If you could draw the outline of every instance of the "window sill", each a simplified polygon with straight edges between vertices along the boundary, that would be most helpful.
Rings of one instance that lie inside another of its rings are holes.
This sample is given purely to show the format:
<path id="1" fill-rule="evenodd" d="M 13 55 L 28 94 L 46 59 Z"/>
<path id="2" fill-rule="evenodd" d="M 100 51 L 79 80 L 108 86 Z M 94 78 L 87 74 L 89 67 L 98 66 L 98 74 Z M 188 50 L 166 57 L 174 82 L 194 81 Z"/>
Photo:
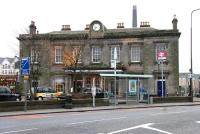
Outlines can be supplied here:
<path id="1" fill-rule="evenodd" d="M 31 62 L 31 64 L 39 64 L 39 62 Z"/>
<path id="2" fill-rule="evenodd" d="M 164 63 L 162 64 L 168 65 L 169 61 L 168 60 L 166 60 L 162 62 Z M 160 65 L 162 63 L 158 61 L 155 61 L 154 64 L 156 65 Z"/>
<path id="3" fill-rule="evenodd" d="M 141 65 L 144 64 L 140 61 L 136 62 L 130 62 L 127 64 L 132 65 L 137 65 L 137 64 Z"/>
<path id="4" fill-rule="evenodd" d="M 64 63 L 53 63 L 56 65 L 62 65 Z"/>
<path id="5" fill-rule="evenodd" d="M 91 64 L 101 64 L 101 62 L 91 62 Z"/>

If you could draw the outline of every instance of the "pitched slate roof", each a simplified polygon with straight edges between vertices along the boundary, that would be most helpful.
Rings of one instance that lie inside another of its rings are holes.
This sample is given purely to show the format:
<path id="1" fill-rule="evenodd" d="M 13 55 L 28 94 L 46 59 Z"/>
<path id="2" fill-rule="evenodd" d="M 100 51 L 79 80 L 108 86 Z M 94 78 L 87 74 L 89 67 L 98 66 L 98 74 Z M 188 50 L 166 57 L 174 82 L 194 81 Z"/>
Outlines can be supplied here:
<path id="1" fill-rule="evenodd" d="M 15 58 L 6 57 L 2 58 L 4 57 L 0 57 L 0 64 L 5 60 L 7 59 L 11 64 L 15 59 Z"/>
<path id="2" fill-rule="evenodd" d="M 170 29 L 168 30 L 159 30 L 154 28 L 148 27 L 142 27 L 138 28 L 126 28 L 108 29 L 104 28 L 104 34 L 103 38 L 120 38 L 139 37 L 153 37 L 166 36 L 170 35 L 171 36 L 180 36 L 181 33 L 177 30 Z M 40 34 L 36 34 L 32 37 L 33 36 L 29 37 L 37 40 L 38 39 L 46 38 L 54 40 L 55 39 L 86 39 L 89 37 L 90 31 L 88 30 L 76 31 L 66 30 L 60 31 L 53 31 L 48 33 Z M 26 34 L 28 35 L 20 35 L 19 40 L 21 39 L 25 39 L 31 35 Z"/>

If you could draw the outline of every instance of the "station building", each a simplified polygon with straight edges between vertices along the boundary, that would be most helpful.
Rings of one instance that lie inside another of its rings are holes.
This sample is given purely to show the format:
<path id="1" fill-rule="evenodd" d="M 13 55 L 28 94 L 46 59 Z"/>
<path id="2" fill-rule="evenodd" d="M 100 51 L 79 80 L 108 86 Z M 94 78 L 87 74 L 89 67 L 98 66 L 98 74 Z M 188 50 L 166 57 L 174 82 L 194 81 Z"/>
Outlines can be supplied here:
<path id="1" fill-rule="evenodd" d="M 162 89 L 162 94 L 175 95 L 179 85 L 179 38 L 181 34 L 177 28 L 177 23 L 178 21 L 175 16 L 172 21 L 172 29 L 160 29 L 152 28 L 148 22 L 141 22 L 140 27 L 125 28 L 124 23 L 118 23 L 116 29 L 110 29 L 104 25 L 101 21 L 95 20 L 88 24 L 84 30 L 76 31 L 71 30 L 70 25 L 63 25 L 61 31 L 54 31 L 47 33 L 40 34 L 37 30 L 34 22 L 33 21 L 29 27 L 31 33 L 19 35 L 18 39 L 20 43 L 20 57 L 31 57 L 31 64 L 38 65 L 40 72 L 40 74 L 37 85 L 44 85 L 53 87 L 58 91 L 69 93 L 73 90 L 81 92 L 85 88 L 90 88 L 95 85 L 95 87 L 101 90 L 113 93 L 115 89 L 118 97 L 123 97 L 127 94 L 131 93 L 138 92 L 142 89 L 150 94 L 161 96 L 161 91 Z M 161 62 L 158 59 L 158 53 L 161 51 L 165 51 L 167 55 L 166 59 Z M 113 63 L 116 59 L 116 69 L 113 68 Z M 116 88 L 115 86 L 115 80 L 116 82 Z M 73 89 L 74 86 L 77 89 Z"/>

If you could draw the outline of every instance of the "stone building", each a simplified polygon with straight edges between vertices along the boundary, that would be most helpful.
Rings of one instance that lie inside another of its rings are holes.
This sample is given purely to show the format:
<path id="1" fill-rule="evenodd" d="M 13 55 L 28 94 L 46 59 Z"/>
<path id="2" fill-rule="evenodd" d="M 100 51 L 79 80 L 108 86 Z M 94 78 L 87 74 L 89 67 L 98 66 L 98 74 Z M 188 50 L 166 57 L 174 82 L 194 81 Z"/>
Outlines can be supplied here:
<path id="1" fill-rule="evenodd" d="M 39 34 L 36 30 L 35 22 L 30 23 L 30 34 L 22 34 L 18 37 L 20 44 L 20 57 L 25 57 L 27 56 L 31 58 L 32 63 L 39 64 L 39 69 L 41 72 L 38 83 L 40 85 L 45 85 L 54 87 L 58 91 L 62 91 L 66 93 L 70 93 L 73 86 L 73 81 L 75 76 L 75 87 L 80 91 L 84 88 L 90 88 L 94 85 L 101 90 L 104 90 L 112 92 L 114 91 L 114 77 L 103 77 L 99 74 L 114 74 L 114 69 L 110 67 L 114 58 L 114 52 L 116 52 L 116 58 L 117 66 L 116 70 L 117 74 L 125 74 L 125 78 L 120 76 L 116 78 L 116 88 L 118 96 L 123 97 L 124 93 L 131 92 L 126 90 L 131 87 L 130 83 L 135 84 L 136 92 L 141 87 L 142 87 L 151 94 L 159 95 L 160 81 L 163 78 L 163 82 L 164 94 L 175 95 L 179 85 L 179 67 L 178 63 L 179 51 L 178 53 L 179 45 L 179 41 L 180 33 L 177 28 L 177 20 L 175 17 L 172 22 L 172 29 L 162 30 L 152 28 L 148 22 L 142 22 L 140 27 L 129 28 L 125 28 L 123 23 L 118 23 L 116 29 L 109 29 L 100 21 L 96 20 L 91 22 L 84 30 L 76 31 L 71 30 L 70 25 L 63 25 L 61 31 L 55 31 L 43 34 Z M 78 50 L 80 50 L 76 66 L 69 66 L 66 60 L 66 50 L 70 53 L 67 57 L 76 55 Z M 163 61 L 163 77 L 161 72 L 161 65 L 158 61 L 157 56 L 160 51 L 167 51 L 167 59 Z M 152 76 L 147 78 L 146 76 Z"/>

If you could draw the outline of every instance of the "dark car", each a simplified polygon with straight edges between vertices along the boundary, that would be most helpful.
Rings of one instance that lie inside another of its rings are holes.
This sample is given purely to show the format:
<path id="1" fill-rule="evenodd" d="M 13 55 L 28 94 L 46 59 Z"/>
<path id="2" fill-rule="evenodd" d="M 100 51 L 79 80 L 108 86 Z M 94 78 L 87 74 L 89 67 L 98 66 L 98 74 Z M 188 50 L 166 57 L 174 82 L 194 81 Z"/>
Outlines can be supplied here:
<path id="1" fill-rule="evenodd" d="M 20 94 L 16 94 L 12 93 L 10 89 L 7 87 L 0 87 L 0 101 L 20 101 L 21 99 L 21 95 Z"/>
<path id="2" fill-rule="evenodd" d="M 108 94 L 104 92 L 103 91 L 101 88 L 96 88 L 96 96 L 94 97 L 99 98 L 103 98 Z M 92 92 L 91 88 L 86 88 L 82 89 L 82 91 L 83 94 L 91 95 L 92 97 Z"/>

